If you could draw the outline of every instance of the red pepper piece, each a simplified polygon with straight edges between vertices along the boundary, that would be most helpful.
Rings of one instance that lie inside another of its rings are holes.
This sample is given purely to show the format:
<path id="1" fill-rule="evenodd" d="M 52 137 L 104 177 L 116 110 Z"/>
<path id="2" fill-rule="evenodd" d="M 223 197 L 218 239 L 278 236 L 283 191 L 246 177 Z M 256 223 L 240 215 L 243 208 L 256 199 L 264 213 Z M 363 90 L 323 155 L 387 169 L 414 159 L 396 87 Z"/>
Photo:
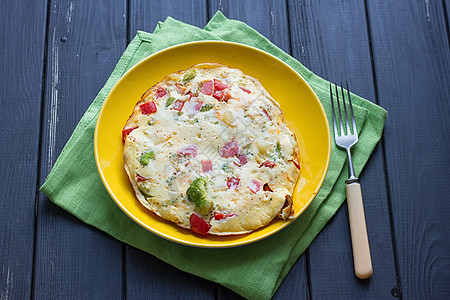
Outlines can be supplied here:
<path id="1" fill-rule="evenodd" d="M 215 91 L 221 91 L 226 89 L 230 87 L 226 84 L 225 84 L 218 80 L 214 79 L 214 87 Z"/>
<path id="2" fill-rule="evenodd" d="M 138 126 L 134 126 L 136 127 L 133 127 L 125 129 L 122 130 L 122 142 L 125 143 L 126 137 L 134 130 L 138 128 Z"/>
<path id="3" fill-rule="evenodd" d="M 216 212 L 214 215 L 215 220 L 220 220 L 231 217 L 235 216 L 235 214 L 231 213 L 222 213 Z"/>
<path id="4" fill-rule="evenodd" d="M 185 102 L 180 100 L 176 100 L 172 106 L 172 109 L 179 111 L 181 111 L 185 103 Z"/>
<path id="5" fill-rule="evenodd" d="M 299 171 L 301 168 L 297 160 L 295 159 L 289 161 L 292 161 Z"/>
<path id="6" fill-rule="evenodd" d="M 239 152 L 239 147 L 236 141 L 234 140 L 233 140 L 226 144 L 225 144 L 221 151 L 221 156 L 224 158 L 228 158 L 237 155 Z"/>
<path id="7" fill-rule="evenodd" d="M 264 161 L 264 162 L 260 164 L 259 168 L 264 167 L 273 168 L 276 164 L 274 162 L 268 160 Z"/>
<path id="8" fill-rule="evenodd" d="M 230 93 L 229 92 L 221 91 L 216 91 L 213 93 L 213 97 L 217 99 L 219 101 L 228 101 L 231 97 Z"/>
<path id="9" fill-rule="evenodd" d="M 158 87 L 156 91 L 156 98 L 160 98 L 168 94 L 168 93 L 163 87 L 159 86 Z"/>
<path id="10" fill-rule="evenodd" d="M 240 182 L 240 179 L 236 177 L 230 177 L 228 178 L 227 179 L 227 185 L 228 189 L 232 190 L 236 190 Z"/>
<path id="11" fill-rule="evenodd" d="M 259 180 L 253 179 L 252 180 L 249 184 L 250 185 L 248 185 L 251 191 L 252 192 L 256 194 L 260 189 L 262 185 L 262 184 Z"/>
<path id="12" fill-rule="evenodd" d="M 211 227 L 211 225 L 209 224 L 202 218 L 193 213 L 190 217 L 190 222 L 191 230 L 195 233 L 202 235 L 207 235 L 207 234 Z"/>
<path id="13" fill-rule="evenodd" d="M 272 118 L 269 114 L 265 108 L 262 109 L 264 113 L 268 118 L 270 120 L 272 120 Z"/>
<path id="14" fill-rule="evenodd" d="M 137 181 L 143 181 L 148 180 L 146 178 L 138 174 L 136 174 L 136 177 Z"/>
<path id="15" fill-rule="evenodd" d="M 202 170 L 203 172 L 207 172 L 212 171 L 212 164 L 211 160 L 207 159 L 201 161 L 202 165 Z"/>
<path id="16" fill-rule="evenodd" d="M 242 90 L 247 93 L 251 93 L 251 91 L 245 88 L 241 87 L 240 86 L 241 90 Z"/>
<path id="17" fill-rule="evenodd" d="M 195 145 L 188 145 L 178 150 L 178 154 L 185 155 L 192 155 L 194 157 L 198 156 L 197 155 L 197 146 Z"/>
<path id="18" fill-rule="evenodd" d="M 142 114 L 146 115 L 154 113 L 158 110 L 157 109 L 156 105 L 154 101 L 150 101 L 146 103 L 140 105 L 140 107 Z"/>
<path id="19" fill-rule="evenodd" d="M 214 91 L 214 84 L 212 80 L 211 80 L 204 83 L 201 89 L 201 92 L 206 95 L 212 95 Z"/>

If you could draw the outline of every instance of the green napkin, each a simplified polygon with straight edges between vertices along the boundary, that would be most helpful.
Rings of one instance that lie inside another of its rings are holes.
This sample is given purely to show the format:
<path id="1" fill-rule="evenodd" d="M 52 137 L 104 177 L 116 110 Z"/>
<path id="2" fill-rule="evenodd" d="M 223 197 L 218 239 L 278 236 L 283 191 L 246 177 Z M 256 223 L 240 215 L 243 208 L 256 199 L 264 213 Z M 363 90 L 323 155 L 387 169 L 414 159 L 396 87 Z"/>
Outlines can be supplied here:
<path id="1" fill-rule="evenodd" d="M 331 161 L 325 182 L 309 208 L 291 225 L 273 236 L 253 244 L 229 249 L 202 249 L 181 245 L 168 241 L 145 230 L 131 220 L 118 208 L 105 189 L 98 174 L 94 158 L 93 138 L 96 118 L 103 101 L 112 87 L 127 70 L 142 59 L 160 50 L 176 44 L 197 40 L 223 40 L 237 42 L 257 47 L 278 57 L 295 69 L 312 87 L 321 100 L 330 122 L 329 82 L 315 75 L 296 60 L 281 50 L 249 26 L 239 21 L 227 19 L 221 12 L 217 12 L 204 29 L 185 24 L 169 17 L 165 22 L 159 22 L 153 33 L 139 32 L 127 48 L 107 82 L 82 118 L 51 171 L 41 189 L 51 200 L 83 221 L 100 229 L 123 242 L 147 252 L 182 270 L 221 284 L 235 291 L 244 297 L 254 299 L 266 299 L 271 298 L 293 265 L 339 208 L 345 199 L 345 182 L 347 172 L 344 166 L 346 155 L 344 151 L 337 150 L 333 142 Z M 359 134 L 359 141 L 353 152 L 356 173 L 359 174 L 381 136 L 387 112 L 371 102 L 354 95 L 353 99 Z"/>

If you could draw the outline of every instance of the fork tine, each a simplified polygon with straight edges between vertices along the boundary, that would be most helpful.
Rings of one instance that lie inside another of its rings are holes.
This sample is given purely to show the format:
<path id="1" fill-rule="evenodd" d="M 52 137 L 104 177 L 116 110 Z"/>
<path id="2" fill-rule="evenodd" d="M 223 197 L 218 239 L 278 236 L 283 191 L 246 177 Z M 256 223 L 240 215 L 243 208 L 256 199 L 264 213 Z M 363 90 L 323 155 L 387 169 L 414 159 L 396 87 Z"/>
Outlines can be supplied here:
<path id="1" fill-rule="evenodd" d="M 347 109 L 346 110 L 345 96 L 342 84 L 342 81 L 340 85 L 341 89 L 342 99 L 344 109 L 345 119 L 347 134 L 348 135 L 352 134 L 351 133 L 351 131 L 348 118 Z"/>
<path id="2" fill-rule="evenodd" d="M 353 134 L 357 134 L 356 124 L 354 115 L 352 105 L 351 98 L 348 86 L 348 82 L 346 80 L 346 90 L 347 88 L 348 97 L 350 108 L 352 121 L 353 129 Z"/>
<path id="3" fill-rule="evenodd" d="M 336 124 L 336 120 L 334 104 L 333 93 L 332 89 L 332 85 L 330 82 L 330 94 L 331 100 L 332 114 L 334 129 L 335 138 L 337 136 L 338 136 L 337 126 Z"/>
<path id="4" fill-rule="evenodd" d="M 339 121 L 341 136 L 345 134 L 343 128 L 342 118 L 341 115 L 341 111 L 339 98 L 339 94 L 338 89 L 336 84 L 335 82 L 335 86 L 337 102 L 339 117 Z"/>

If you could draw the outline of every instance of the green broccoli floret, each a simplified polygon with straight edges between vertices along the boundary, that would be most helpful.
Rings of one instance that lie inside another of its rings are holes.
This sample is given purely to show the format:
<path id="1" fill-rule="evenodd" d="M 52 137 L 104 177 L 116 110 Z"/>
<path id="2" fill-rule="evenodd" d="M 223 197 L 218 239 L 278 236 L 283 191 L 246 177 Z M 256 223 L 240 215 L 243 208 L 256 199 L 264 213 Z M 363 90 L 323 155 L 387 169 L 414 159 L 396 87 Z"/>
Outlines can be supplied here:
<path id="1" fill-rule="evenodd" d="M 139 163 L 140 162 L 142 166 L 147 166 L 149 162 L 150 158 L 151 159 L 155 160 L 155 156 L 156 156 L 154 151 L 151 151 L 143 153 L 139 159 Z"/>
<path id="2" fill-rule="evenodd" d="M 194 69 L 188 69 L 190 70 L 186 71 L 184 75 L 182 80 L 184 84 L 188 82 L 194 78 L 195 78 L 196 74 L 196 70 Z"/>
<path id="3" fill-rule="evenodd" d="M 211 201 L 207 191 L 207 180 L 202 177 L 198 177 L 191 183 L 189 188 L 188 188 L 186 193 L 189 201 L 194 202 L 197 211 L 202 214 L 207 214 L 212 206 L 212 201 Z"/>

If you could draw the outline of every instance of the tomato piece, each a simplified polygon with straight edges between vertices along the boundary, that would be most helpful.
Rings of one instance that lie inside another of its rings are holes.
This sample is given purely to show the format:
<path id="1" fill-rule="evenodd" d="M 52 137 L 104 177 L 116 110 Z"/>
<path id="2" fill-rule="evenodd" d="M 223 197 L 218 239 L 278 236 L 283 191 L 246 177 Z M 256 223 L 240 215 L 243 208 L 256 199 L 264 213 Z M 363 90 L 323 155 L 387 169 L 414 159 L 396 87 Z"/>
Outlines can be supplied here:
<path id="1" fill-rule="evenodd" d="M 185 102 L 180 100 L 176 100 L 173 105 L 172 108 L 173 109 L 179 111 L 181 111 L 185 103 Z"/>
<path id="2" fill-rule="evenodd" d="M 136 127 L 133 127 L 125 129 L 122 130 L 122 142 L 125 143 L 126 137 L 134 130 L 138 128 L 138 126 L 134 126 Z"/>
<path id="3" fill-rule="evenodd" d="M 224 158 L 228 158 L 237 155 L 239 152 L 239 147 L 236 141 L 234 140 L 233 140 L 226 144 L 225 144 L 221 151 L 221 156 Z"/>
<path id="4" fill-rule="evenodd" d="M 235 216 L 235 214 L 231 213 L 222 213 L 216 212 L 214 215 L 215 220 L 220 220 L 231 217 Z"/>
<path id="5" fill-rule="evenodd" d="M 206 95 L 212 95 L 214 91 L 214 84 L 212 80 L 211 80 L 204 83 L 201 89 L 201 92 Z"/>
<path id="6" fill-rule="evenodd" d="M 251 91 L 245 88 L 241 87 L 240 86 L 241 90 L 242 90 L 247 93 L 251 93 Z"/>
<path id="7" fill-rule="evenodd" d="M 190 217 L 190 222 L 191 230 L 195 233 L 202 235 L 207 235 L 207 234 L 211 227 L 211 225 L 209 224 L 202 218 L 193 213 Z"/>
<path id="8" fill-rule="evenodd" d="M 259 168 L 264 167 L 272 168 L 276 165 L 275 162 L 274 162 L 267 160 L 265 161 L 264 162 L 260 164 Z"/>
<path id="9" fill-rule="evenodd" d="M 228 189 L 232 190 L 236 190 L 239 185 L 240 181 L 240 178 L 234 177 L 231 177 L 227 178 L 227 185 Z"/>
<path id="10" fill-rule="evenodd" d="M 225 84 L 218 80 L 214 79 L 214 89 L 217 91 L 221 91 L 226 89 L 230 87 L 226 84 Z"/>
<path id="11" fill-rule="evenodd" d="M 231 94 L 228 92 L 220 91 L 216 91 L 213 93 L 213 97 L 217 99 L 219 101 L 227 101 L 231 98 Z"/>
<path id="12" fill-rule="evenodd" d="M 140 105 L 140 107 L 142 114 L 146 115 L 154 113 L 158 110 L 157 109 L 156 105 L 154 101 L 150 101 L 146 103 Z"/>
<path id="13" fill-rule="evenodd" d="M 252 180 L 249 184 L 250 185 L 248 185 L 251 191 L 252 192 L 256 194 L 261 188 L 262 184 L 259 180 L 253 179 Z"/>
<path id="14" fill-rule="evenodd" d="M 203 172 L 207 172 L 212 171 L 212 164 L 211 160 L 207 159 L 206 160 L 202 160 L 201 162 L 202 166 L 202 170 Z"/>
<path id="15" fill-rule="evenodd" d="M 178 150 L 178 154 L 185 155 L 192 155 L 194 157 L 198 156 L 197 155 L 197 146 L 195 145 L 188 145 Z"/>
<path id="16" fill-rule="evenodd" d="M 159 86 L 158 87 L 156 91 L 156 98 L 160 98 L 168 94 L 168 93 L 163 87 Z"/>

